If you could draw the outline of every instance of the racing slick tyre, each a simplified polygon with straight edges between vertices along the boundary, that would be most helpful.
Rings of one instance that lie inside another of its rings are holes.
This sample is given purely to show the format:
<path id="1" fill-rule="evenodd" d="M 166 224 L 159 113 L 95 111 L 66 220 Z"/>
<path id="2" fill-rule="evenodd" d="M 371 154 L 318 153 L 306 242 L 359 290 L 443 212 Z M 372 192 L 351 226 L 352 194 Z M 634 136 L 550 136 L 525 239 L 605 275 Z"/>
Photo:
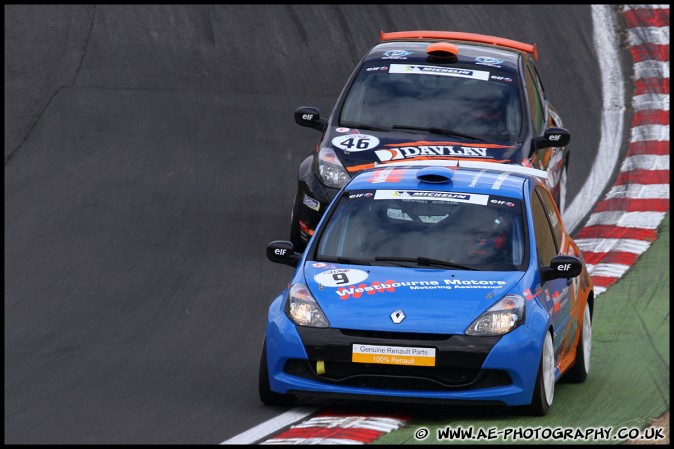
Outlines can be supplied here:
<path id="1" fill-rule="evenodd" d="M 294 247 L 295 252 L 303 252 L 305 248 L 305 243 L 301 238 L 299 222 L 299 210 L 300 206 L 299 199 L 299 190 L 295 197 L 294 204 L 291 216 L 290 240 Z"/>
<path id="2" fill-rule="evenodd" d="M 586 303 L 584 311 L 582 327 L 580 338 L 576 351 L 575 362 L 571 369 L 564 375 L 563 380 L 567 382 L 578 383 L 585 381 L 590 369 L 590 363 L 592 340 L 592 333 L 590 307 L 588 303 Z"/>
<path id="3" fill-rule="evenodd" d="M 259 398 L 264 404 L 272 406 L 293 406 L 297 401 L 297 397 L 293 395 L 283 394 L 274 392 L 270 389 L 268 367 L 267 367 L 266 344 L 266 338 L 264 339 L 259 370 Z"/>
<path id="4" fill-rule="evenodd" d="M 544 343 L 533 395 L 532 401 L 529 405 L 524 407 L 525 414 L 536 416 L 544 416 L 552 404 L 554 396 L 555 382 L 555 372 L 554 349 L 552 339 L 550 332 L 546 332 Z"/>

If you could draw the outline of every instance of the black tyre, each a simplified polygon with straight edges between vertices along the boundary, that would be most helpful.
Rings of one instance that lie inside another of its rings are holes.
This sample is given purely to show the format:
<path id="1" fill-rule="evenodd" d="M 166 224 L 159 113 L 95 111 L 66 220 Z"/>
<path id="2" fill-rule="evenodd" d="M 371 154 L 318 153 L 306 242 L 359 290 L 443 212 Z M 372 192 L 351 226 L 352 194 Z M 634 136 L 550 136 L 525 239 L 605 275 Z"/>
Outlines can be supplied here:
<path id="1" fill-rule="evenodd" d="M 524 413 L 534 416 L 544 416 L 547 412 L 552 404 L 554 396 L 555 382 L 554 378 L 555 374 L 554 349 L 551 334 L 547 331 L 544 343 L 533 395 L 532 401 L 529 406 L 523 408 Z"/>
<path id="2" fill-rule="evenodd" d="M 269 376 L 267 364 L 266 347 L 266 338 L 264 339 L 263 346 L 259 368 L 259 398 L 264 404 L 274 406 L 291 406 L 297 402 L 297 397 L 293 395 L 283 394 L 277 393 L 271 390 L 269 382 Z"/>
<path id="3" fill-rule="evenodd" d="M 576 351 L 575 361 L 572 367 L 564 376 L 564 381 L 575 383 L 585 382 L 590 369 L 590 360 L 592 344 L 592 333 L 590 307 L 588 303 L 586 303 L 584 311 L 583 320 L 579 342 Z"/>

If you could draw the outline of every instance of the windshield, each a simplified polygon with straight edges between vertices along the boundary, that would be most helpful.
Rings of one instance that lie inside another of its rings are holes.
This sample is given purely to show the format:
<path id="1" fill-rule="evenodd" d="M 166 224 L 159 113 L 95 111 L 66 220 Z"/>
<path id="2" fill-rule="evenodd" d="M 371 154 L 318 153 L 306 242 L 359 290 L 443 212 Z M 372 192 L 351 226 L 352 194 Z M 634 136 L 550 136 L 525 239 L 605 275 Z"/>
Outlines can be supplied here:
<path id="1" fill-rule="evenodd" d="M 516 199 L 484 195 L 436 191 L 404 190 L 345 191 L 318 238 L 315 256 L 316 260 L 369 264 L 388 264 L 397 262 L 401 265 L 444 266 L 449 269 L 471 269 L 501 271 L 521 271 L 525 269 L 526 260 L 521 201 Z"/>
<path id="2" fill-rule="evenodd" d="M 472 67 L 468 69 L 424 64 L 388 64 L 378 61 L 363 66 L 350 89 L 342 108 L 340 122 L 387 129 L 395 128 L 404 129 L 405 125 L 418 128 L 432 129 L 440 134 L 456 132 L 491 141 L 518 142 L 522 123 L 518 84 L 511 73 L 507 72 L 502 76 Z"/>

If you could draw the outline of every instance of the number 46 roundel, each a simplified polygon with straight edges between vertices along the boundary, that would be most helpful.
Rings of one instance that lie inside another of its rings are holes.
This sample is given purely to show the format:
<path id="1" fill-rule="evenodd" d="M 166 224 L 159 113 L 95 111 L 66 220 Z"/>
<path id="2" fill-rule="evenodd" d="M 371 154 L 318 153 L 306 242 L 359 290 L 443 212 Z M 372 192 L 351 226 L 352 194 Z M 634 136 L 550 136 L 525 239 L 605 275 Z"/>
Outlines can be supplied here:
<path id="1" fill-rule="evenodd" d="M 345 135 L 338 136 L 332 139 L 332 144 L 336 147 L 345 151 L 354 152 L 363 151 L 375 148 L 379 145 L 379 139 L 374 136 L 363 134 L 347 134 Z"/>

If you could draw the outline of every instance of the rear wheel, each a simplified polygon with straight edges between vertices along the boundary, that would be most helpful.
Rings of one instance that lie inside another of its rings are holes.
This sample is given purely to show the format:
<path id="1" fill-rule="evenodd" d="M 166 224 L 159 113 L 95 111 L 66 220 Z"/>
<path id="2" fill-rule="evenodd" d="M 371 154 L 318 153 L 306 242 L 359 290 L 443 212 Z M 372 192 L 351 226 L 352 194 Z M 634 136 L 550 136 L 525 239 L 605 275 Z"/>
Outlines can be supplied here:
<path id="1" fill-rule="evenodd" d="M 581 333 L 578 345 L 576 351 L 575 362 L 571 369 L 565 374 L 564 379 L 566 381 L 577 383 L 585 381 L 590 369 L 590 362 L 592 342 L 592 336 L 591 317 L 589 304 L 586 302 L 584 313 Z"/>
<path id="2" fill-rule="evenodd" d="M 532 401 L 529 406 L 525 407 L 524 411 L 528 414 L 536 416 L 544 416 L 547 412 L 552 404 L 554 396 L 555 382 L 555 372 L 554 349 L 550 332 L 546 332 L 545 338 L 533 395 Z"/>
<path id="3" fill-rule="evenodd" d="M 269 382 L 269 375 L 267 363 L 266 348 L 266 338 L 264 339 L 259 370 L 259 397 L 262 402 L 267 405 L 278 406 L 291 406 L 297 402 L 297 397 L 293 395 L 283 394 L 277 393 L 271 390 Z"/>

